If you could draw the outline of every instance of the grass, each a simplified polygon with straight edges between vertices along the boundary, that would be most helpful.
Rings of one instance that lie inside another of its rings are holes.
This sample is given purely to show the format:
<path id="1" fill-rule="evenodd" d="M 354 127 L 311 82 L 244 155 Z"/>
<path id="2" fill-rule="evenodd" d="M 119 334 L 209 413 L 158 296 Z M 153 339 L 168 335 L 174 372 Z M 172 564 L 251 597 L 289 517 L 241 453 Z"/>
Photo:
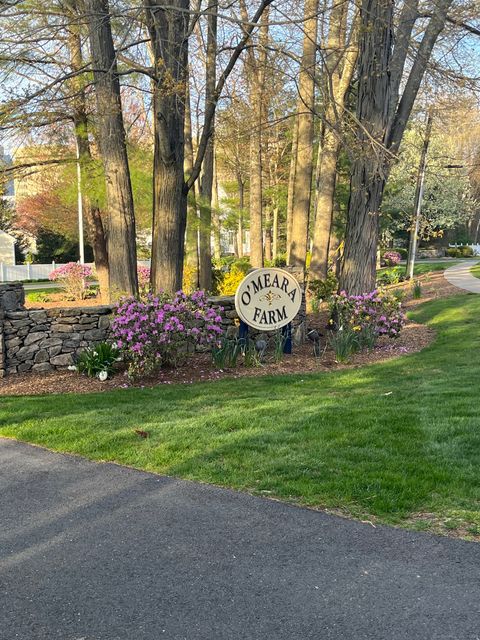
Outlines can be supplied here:
<path id="1" fill-rule="evenodd" d="M 479 263 L 473 266 L 470 270 L 471 274 L 476 277 L 479 278 L 480 278 L 480 261 Z"/>
<path id="2" fill-rule="evenodd" d="M 480 361 L 474 355 L 480 348 L 480 296 L 466 295 L 425 304 L 413 314 L 416 321 L 427 322 L 437 331 L 436 341 L 423 352 L 362 368 L 320 374 L 228 380 L 205 384 L 162 386 L 150 389 L 126 389 L 101 394 L 3 398 L 0 402 L 0 435 L 38 444 L 54 450 L 75 453 L 96 460 L 108 460 L 152 471 L 244 490 L 310 506 L 333 509 L 363 519 L 471 536 L 480 531 L 480 422 L 477 391 L 480 383 Z M 138 438 L 133 429 L 148 431 L 149 438 Z"/>
<path id="3" fill-rule="evenodd" d="M 455 261 L 432 262 L 416 262 L 414 266 L 414 275 L 421 275 L 427 273 L 443 271 L 459 263 L 459 261 Z M 377 275 L 378 277 L 387 272 L 394 272 L 404 276 L 405 274 L 406 265 L 400 265 L 395 267 L 387 267 L 377 270 Z"/>

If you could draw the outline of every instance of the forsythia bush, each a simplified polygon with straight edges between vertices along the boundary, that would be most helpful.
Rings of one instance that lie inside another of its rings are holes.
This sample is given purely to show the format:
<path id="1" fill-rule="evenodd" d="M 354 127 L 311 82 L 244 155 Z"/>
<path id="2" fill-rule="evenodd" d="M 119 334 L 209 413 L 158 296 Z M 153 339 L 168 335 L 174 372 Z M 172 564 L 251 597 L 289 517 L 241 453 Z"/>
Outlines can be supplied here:
<path id="1" fill-rule="evenodd" d="M 240 283 L 245 277 L 245 273 L 237 266 L 233 265 L 230 271 L 224 274 L 218 285 L 218 291 L 219 295 L 234 295 Z"/>

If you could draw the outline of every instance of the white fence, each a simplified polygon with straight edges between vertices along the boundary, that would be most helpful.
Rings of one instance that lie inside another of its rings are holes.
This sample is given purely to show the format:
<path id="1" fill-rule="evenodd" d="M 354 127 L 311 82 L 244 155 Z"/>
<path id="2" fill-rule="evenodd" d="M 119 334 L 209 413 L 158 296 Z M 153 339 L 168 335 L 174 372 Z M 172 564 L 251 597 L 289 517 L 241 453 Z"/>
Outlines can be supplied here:
<path id="1" fill-rule="evenodd" d="M 64 263 L 35 264 L 17 265 L 9 265 L 0 261 L 0 283 L 31 280 L 44 280 L 48 279 L 51 272 L 56 268 L 64 265 Z M 150 267 L 150 261 L 143 261 L 139 260 L 137 264 L 144 266 Z M 88 263 L 88 266 L 94 267 L 93 263 Z"/>
<path id="2" fill-rule="evenodd" d="M 47 279 L 52 271 L 57 267 L 62 265 L 54 262 L 46 264 L 8 265 L 0 261 L 0 282 L 7 282 L 31 280 L 42 280 Z"/>

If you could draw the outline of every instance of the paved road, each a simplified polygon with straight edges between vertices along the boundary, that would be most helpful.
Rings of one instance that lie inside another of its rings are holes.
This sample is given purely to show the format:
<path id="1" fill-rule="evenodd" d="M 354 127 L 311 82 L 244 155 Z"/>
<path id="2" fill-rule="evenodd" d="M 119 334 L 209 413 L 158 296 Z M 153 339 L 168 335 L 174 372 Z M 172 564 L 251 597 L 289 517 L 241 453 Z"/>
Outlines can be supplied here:
<path id="1" fill-rule="evenodd" d="M 450 269 L 445 270 L 444 275 L 445 279 L 451 284 L 461 289 L 475 293 L 480 293 L 480 279 L 471 274 L 470 269 L 480 261 L 477 259 L 467 261 L 449 268 Z"/>
<path id="2" fill-rule="evenodd" d="M 109 464 L 102 465 L 0 439 L 0 640 L 376 640 L 477 640 L 480 636 L 480 547 L 474 544 L 349 521 L 319 513 L 212 487 L 152 475 Z"/>

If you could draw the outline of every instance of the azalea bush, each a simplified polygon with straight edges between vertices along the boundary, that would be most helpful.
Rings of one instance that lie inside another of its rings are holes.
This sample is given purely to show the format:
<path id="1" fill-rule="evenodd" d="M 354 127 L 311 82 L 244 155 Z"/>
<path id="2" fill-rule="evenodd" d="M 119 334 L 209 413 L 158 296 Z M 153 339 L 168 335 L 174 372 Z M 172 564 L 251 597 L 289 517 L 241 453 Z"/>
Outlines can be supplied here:
<path id="1" fill-rule="evenodd" d="M 223 309 L 210 306 L 203 291 L 196 291 L 190 294 L 179 291 L 172 297 L 165 294 L 157 295 L 148 294 L 145 300 L 139 300 L 132 298 L 122 300 L 116 308 L 112 326 L 112 336 L 128 365 L 128 371 L 131 376 L 147 375 L 164 365 L 176 366 L 194 352 L 197 346 L 213 346 L 218 343 L 223 333 L 220 314 Z"/>
<path id="2" fill-rule="evenodd" d="M 385 266 L 393 267 L 399 264 L 401 260 L 401 254 L 396 251 L 387 251 L 382 255 L 382 260 Z"/>
<path id="3" fill-rule="evenodd" d="M 365 331 L 373 334 L 377 337 L 382 336 L 397 337 L 405 323 L 405 316 L 401 309 L 401 303 L 394 295 L 377 290 L 370 293 L 354 296 L 349 296 L 343 291 L 332 297 L 331 308 L 332 314 L 336 321 L 338 327 L 349 328 L 354 331 L 359 332 Z"/>
<path id="4" fill-rule="evenodd" d="M 87 294 L 89 282 L 92 278 L 93 274 L 92 270 L 89 266 L 73 262 L 71 262 L 54 269 L 49 276 L 49 280 L 56 282 L 62 286 L 66 293 L 68 298 L 75 300 L 84 299 Z"/>
<path id="5" fill-rule="evenodd" d="M 150 267 L 138 265 L 137 268 L 138 281 L 139 291 L 139 295 L 142 297 L 146 297 L 150 290 L 150 279 L 151 271 Z"/>

